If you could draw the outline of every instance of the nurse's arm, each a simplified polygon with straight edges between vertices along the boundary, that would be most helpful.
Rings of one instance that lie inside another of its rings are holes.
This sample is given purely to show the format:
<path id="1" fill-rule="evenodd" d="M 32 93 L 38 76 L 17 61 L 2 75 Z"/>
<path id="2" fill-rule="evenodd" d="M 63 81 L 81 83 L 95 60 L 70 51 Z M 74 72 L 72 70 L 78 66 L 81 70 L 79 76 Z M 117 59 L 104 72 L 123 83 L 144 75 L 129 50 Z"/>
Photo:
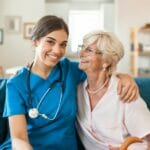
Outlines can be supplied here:
<path id="1" fill-rule="evenodd" d="M 16 115 L 9 117 L 9 123 L 10 131 L 12 142 L 12 149 L 15 150 L 32 150 L 32 148 L 29 142 L 27 131 L 27 126 L 26 119 L 24 115 Z"/>
<path id="2" fill-rule="evenodd" d="M 121 97 L 119 98 L 125 102 L 130 102 L 136 100 L 139 94 L 139 90 L 137 85 L 136 83 L 131 76 L 127 74 L 123 74 L 119 73 L 120 74 L 116 74 L 119 79 L 120 79 L 119 82 L 117 89 L 118 95 Z"/>

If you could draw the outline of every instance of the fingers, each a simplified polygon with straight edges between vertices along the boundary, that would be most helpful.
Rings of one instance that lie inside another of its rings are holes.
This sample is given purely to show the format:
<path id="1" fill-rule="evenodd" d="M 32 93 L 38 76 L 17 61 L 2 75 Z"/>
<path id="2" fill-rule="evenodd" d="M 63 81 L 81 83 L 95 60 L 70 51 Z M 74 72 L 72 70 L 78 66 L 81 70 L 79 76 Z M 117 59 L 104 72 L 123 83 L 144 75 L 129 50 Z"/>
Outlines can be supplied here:
<path id="1" fill-rule="evenodd" d="M 130 102 L 134 100 L 138 97 L 138 88 L 134 80 L 128 75 L 123 75 L 119 74 L 119 76 L 120 80 L 118 84 L 117 91 L 118 95 L 120 95 L 120 99 L 121 99 L 125 102 Z"/>
<path id="2" fill-rule="evenodd" d="M 127 101 L 128 102 L 130 103 L 131 102 L 137 99 L 137 98 L 139 94 L 139 93 L 138 89 L 134 89 L 134 90 L 129 97 Z M 135 92 L 134 93 L 134 91 L 135 91 Z"/>
<path id="3" fill-rule="evenodd" d="M 138 89 L 136 85 L 131 85 L 133 86 L 127 87 L 129 86 L 123 87 L 122 92 L 120 96 L 121 100 L 124 102 L 129 102 L 133 101 L 137 99 L 139 93 Z"/>
<path id="4" fill-rule="evenodd" d="M 118 82 L 117 91 L 117 92 L 119 96 L 122 92 L 122 83 L 120 81 Z"/>
<path id="5" fill-rule="evenodd" d="M 26 65 L 27 69 L 28 68 L 30 67 L 30 63 L 28 62 Z"/>
<path id="6" fill-rule="evenodd" d="M 125 87 L 124 87 L 120 96 L 121 99 L 125 102 L 132 100 L 132 98 L 134 98 L 136 92 L 134 88 L 135 87 L 129 87 L 131 88 Z"/>

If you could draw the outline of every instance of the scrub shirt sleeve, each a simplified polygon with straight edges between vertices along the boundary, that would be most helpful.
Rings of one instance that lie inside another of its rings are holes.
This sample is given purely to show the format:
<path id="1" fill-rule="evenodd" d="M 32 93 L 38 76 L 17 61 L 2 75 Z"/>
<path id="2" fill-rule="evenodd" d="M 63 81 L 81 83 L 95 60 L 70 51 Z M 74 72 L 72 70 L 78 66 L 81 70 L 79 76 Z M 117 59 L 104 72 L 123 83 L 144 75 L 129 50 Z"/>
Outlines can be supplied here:
<path id="1" fill-rule="evenodd" d="M 124 104 L 126 105 L 125 108 L 125 124 L 129 133 L 134 136 L 138 136 L 138 137 L 142 138 L 148 134 L 150 134 L 150 112 L 147 107 L 146 103 L 144 101 L 140 96 L 136 101 L 130 103 Z"/>
<path id="2" fill-rule="evenodd" d="M 6 97 L 5 106 L 4 110 L 3 117 L 6 117 L 19 114 L 25 114 L 25 108 L 23 99 L 19 91 L 19 89 L 17 89 L 17 85 L 14 85 L 16 84 L 10 82 L 10 83 L 8 82 L 6 86 Z"/>
<path id="3" fill-rule="evenodd" d="M 71 62 L 73 72 L 75 77 L 76 77 L 78 85 L 81 81 L 82 83 L 86 78 L 86 74 L 81 70 L 80 70 L 78 66 L 80 64 L 77 62 Z"/>

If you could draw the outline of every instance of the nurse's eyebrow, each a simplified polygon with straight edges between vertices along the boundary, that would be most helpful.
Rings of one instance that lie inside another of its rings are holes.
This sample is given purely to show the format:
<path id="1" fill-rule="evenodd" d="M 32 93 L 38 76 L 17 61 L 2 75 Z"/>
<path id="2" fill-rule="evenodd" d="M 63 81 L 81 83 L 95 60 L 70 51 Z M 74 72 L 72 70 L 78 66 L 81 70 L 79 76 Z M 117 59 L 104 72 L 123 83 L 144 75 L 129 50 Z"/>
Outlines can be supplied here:
<path id="1" fill-rule="evenodd" d="M 58 41 L 56 39 L 51 37 L 46 37 L 49 39 L 53 40 L 54 41 Z M 68 41 L 67 40 L 62 42 L 63 44 L 64 42 L 67 43 Z"/>
<path id="2" fill-rule="evenodd" d="M 49 39 L 56 41 L 57 40 L 51 37 L 46 37 Z"/>

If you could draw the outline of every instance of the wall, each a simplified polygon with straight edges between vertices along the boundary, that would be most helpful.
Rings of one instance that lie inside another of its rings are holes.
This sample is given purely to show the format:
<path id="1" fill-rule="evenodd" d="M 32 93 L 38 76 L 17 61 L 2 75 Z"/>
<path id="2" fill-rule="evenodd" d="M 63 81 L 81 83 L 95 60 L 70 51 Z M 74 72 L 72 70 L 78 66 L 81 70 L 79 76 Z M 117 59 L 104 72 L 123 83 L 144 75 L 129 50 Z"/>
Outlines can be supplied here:
<path id="1" fill-rule="evenodd" d="M 58 3 L 52 2 L 54 3 L 46 3 L 45 8 L 45 13 L 46 15 L 51 14 L 56 15 L 62 17 L 67 23 L 68 21 L 68 17 L 69 7 L 69 3 L 67 2 L 58 2 L 60 3 L 56 2 Z"/>
<path id="2" fill-rule="evenodd" d="M 78 11 L 85 10 L 100 10 L 100 12 L 102 12 L 104 16 L 104 26 L 105 30 L 114 31 L 114 3 L 112 1 L 106 2 L 94 1 L 90 0 L 85 2 L 86 1 L 70 1 L 70 2 L 66 0 L 66 2 L 50 2 L 46 3 L 45 12 L 47 14 L 53 14 L 61 17 L 65 19 L 65 20 L 69 25 L 69 19 L 68 21 L 69 15 L 70 10 L 80 10 Z M 74 45 L 76 48 L 78 42 L 78 38 L 77 40 L 75 36 L 72 36 L 74 38 L 69 40 L 72 40 L 68 45 L 72 45 L 70 44 L 73 40 L 74 41 L 75 45 Z M 70 47 L 68 47 L 67 56 L 69 55 L 69 58 L 72 54 L 73 55 L 75 54 L 72 52 Z M 75 25 L 76 31 L 74 32 L 80 32 L 77 25 Z M 87 24 L 85 23 L 84 25 L 86 26 Z M 71 37 L 71 32 L 72 33 L 71 31 L 70 35 Z M 82 23 L 84 22 L 79 22 Z M 78 23 L 77 21 L 76 23 Z M 73 56 L 72 57 L 73 59 Z"/>
<path id="3" fill-rule="evenodd" d="M 115 12 L 114 7 L 115 9 L 115 4 L 113 3 L 104 3 L 106 4 L 102 4 L 101 7 L 103 11 L 104 15 L 104 24 L 105 30 L 114 32 L 115 30 Z"/>
<path id="4" fill-rule="evenodd" d="M 78 9 L 82 10 L 87 9 L 100 9 L 100 2 L 96 1 L 94 2 L 89 0 L 85 6 L 85 2 L 74 1 L 68 2 L 70 1 L 63 2 L 59 1 L 59 3 L 54 1 L 53 2 L 45 3 L 45 0 L 21 0 L 23 1 L 17 0 L 0 0 L 0 28 L 4 28 L 4 44 L 0 46 L 0 65 L 2 65 L 5 69 L 8 68 L 13 67 L 17 65 L 23 65 L 32 60 L 34 55 L 33 49 L 29 40 L 25 40 L 23 37 L 23 23 L 28 22 L 36 22 L 41 16 L 49 14 L 54 14 L 60 16 L 64 18 L 67 23 L 68 21 L 68 13 L 70 9 Z M 8 33 L 5 27 L 5 20 L 6 16 L 21 16 L 22 18 L 22 22 L 21 24 L 22 28 L 20 33 L 19 34 L 13 33 Z M 106 19 L 106 22 L 113 22 L 113 17 L 109 15 L 108 19 Z M 104 14 L 107 14 L 107 10 L 110 10 L 108 9 L 107 8 L 105 12 L 104 10 Z"/>
<path id="5" fill-rule="evenodd" d="M 116 0 L 115 3 L 116 13 L 115 11 L 116 17 L 115 25 L 116 29 L 116 32 L 123 43 L 125 47 L 125 54 L 126 52 L 124 59 L 120 62 L 119 67 L 119 71 L 126 72 L 130 73 L 129 72 L 130 49 L 129 42 L 129 31 L 130 27 L 136 26 L 140 26 L 144 24 L 150 20 L 150 11 L 149 7 L 150 5 L 150 1 L 148 0 Z M 67 2 L 58 4 L 59 3 L 47 3 L 45 6 L 45 1 L 43 0 L 21 0 L 23 1 L 17 0 L 0 0 L 0 28 L 5 28 L 4 22 L 5 18 L 6 15 L 22 16 L 22 26 L 24 22 L 35 22 L 42 16 L 46 14 L 56 14 L 63 17 L 67 22 L 69 20 L 68 19 L 67 15 L 70 8 L 70 6 L 75 9 L 79 7 L 79 6 L 83 8 L 84 7 L 90 6 L 91 8 L 95 7 L 94 4 L 83 5 L 78 3 L 78 4 L 73 3 L 69 5 Z M 5 69 L 6 68 L 12 67 L 18 65 L 23 65 L 27 62 L 32 60 L 34 54 L 32 49 L 31 44 L 28 40 L 24 40 L 23 37 L 23 31 L 19 34 L 11 34 L 4 30 L 4 44 L 0 46 L 0 65 L 3 65 Z M 109 14 L 109 18 L 113 17 L 113 13 L 111 17 L 111 11 Z M 112 24 L 110 23 L 108 28 L 113 26 L 113 22 Z M 109 7 L 107 10 L 109 11 Z"/>
<path id="6" fill-rule="evenodd" d="M 4 44 L 2 45 L 0 45 L 0 65 L 1 65 L 5 68 L 14 67 L 12 66 L 20 65 L 24 65 L 28 62 L 32 60 L 34 54 L 33 51 L 30 41 L 23 38 L 23 23 L 28 22 L 36 22 L 45 12 L 45 4 L 44 0 L 0 0 L 0 28 L 3 28 L 4 30 Z M 22 21 L 21 26 L 22 28 L 20 33 L 8 33 L 5 27 L 5 16 L 11 16 L 20 16 L 22 17 Z"/>
<path id="7" fill-rule="evenodd" d="M 114 4 L 113 2 L 109 0 L 109 2 L 105 3 L 101 3 L 97 1 L 93 2 L 94 1 L 90 1 L 84 2 L 85 1 L 79 2 L 81 1 L 71 2 L 55 2 L 47 3 L 45 7 L 45 13 L 48 14 L 52 14 L 57 15 L 64 18 L 67 23 L 68 21 L 68 15 L 70 10 L 97 10 L 102 8 L 103 9 L 104 17 L 104 25 L 107 30 L 114 31 Z M 86 6 L 85 4 L 86 2 Z"/>
<path id="8" fill-rule="evenodd" d="M 129 40 L 130 28 L 133 27 L 137 26 L 139 27 L 144 25 L 145 23 L 150 22 L 150 0 L 116 0 L 115 5 L 116 3 L 116 30 L 118 35 L 123 43 L 125 47 L 125 56 L 121 62 L 119 66 L 119 70 L 123 72 L 129 72 L 130 60 L 130 45 Z"/>

